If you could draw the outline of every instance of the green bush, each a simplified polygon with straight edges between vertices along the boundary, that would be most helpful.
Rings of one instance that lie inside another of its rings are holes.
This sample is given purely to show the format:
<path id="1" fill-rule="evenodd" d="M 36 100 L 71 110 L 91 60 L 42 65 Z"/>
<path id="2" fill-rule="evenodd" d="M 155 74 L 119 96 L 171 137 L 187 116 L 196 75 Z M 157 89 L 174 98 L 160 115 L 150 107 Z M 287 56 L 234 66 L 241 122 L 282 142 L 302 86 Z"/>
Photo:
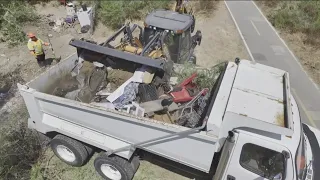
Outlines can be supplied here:
<path id="1" fill-rule="evenodd" d="M 27 126 L 26 120 L 28 116 L 28 112 L 25 106 L 23 106 L 18 110 L 10 113 L 5 121 L 9 123 L 2 122 L 0 130 L 0 143 L 1 141 L 0 150 L 0 179 L 20 180 L 25 179 L 29 179 L 29 174 L 33 164 L 36 163 L 42 152 L 41 149 L 41 145 L 36 132 L 29 130 Z M 5 115 L 1 115 L 2 118 Z"/>
<path id="2" fill-rule="evenodd" d="M 269 17 L 271 22 L 275 27 L 280 28 L 286 30 L 290 32 L 301 32 L 307 35 L 307 42 L 312 44 L 319 43 L 320 27 L 320 1 L 283 1 L 281 2 L 277 2 L 278 7 L 273 9 L 273 11 Z"/>
<path id="3" fill-rule="evenodd" d="M 114 29 L 115 29 L 119 28 L 123 23 L 124 25 L 125 20 L 140 20 L 144 18 L 147 13 L 154 9 L 158 9 L 160 8 L 164 9 L 169 7 L 170 0 L 150 1 L 145 0 L 137 1 L 123 0 L 119 0 L 121 1 L 101 1 L 97 11 L 98 15 L 98 17 L 102 23 Z"/>
<path id="4" fill-rule="evenodd" d="M 273 21 L 273 23 L 276 27 L 281 28 L 285 28 L 290 30 L 291 31 L 297 31 L 301 30 L 302 26 L 303 26 L 302 23 L 304 23 L 299 20 L 299 12 L 296 11 L 282 10 L 278 12 L 276 16 L 274 16 Z"/>
<path id="5" fill-rule="evenodd" d="M 10 45 L 16 45 L 26 40 L 26 36 L 21 27 L 26 23 L 31 22 L 36 22 L 38 18 L 37 14 L 35 12 L 33 7 L 25 2 L 26 1 L 18 0 L 16 1 L 1 1 L 0 4 L 0 33 L 2 36 L 2 41 L 6 42 Z"/>
<path id="6" fill-rule="evenodd" d="M 221 62 L 209 68 L 204 68 L 198 67 L 193 64 L 189 63 L 186 63 L 182 65 L 178 65 L 175 67 L 175 71 L 173 75 L 174 76 L 178 77 L 178 83 L 182 82 L 186 79 L 190 77 L 195 73 L 197 73 L 197 75 L 193 82 L 198 85 L 199 88 L 202 89 L 207 88 L 211 89 L 213 86 L 218 76 L 222 71 L 224 67 L 225 62 Z"/>

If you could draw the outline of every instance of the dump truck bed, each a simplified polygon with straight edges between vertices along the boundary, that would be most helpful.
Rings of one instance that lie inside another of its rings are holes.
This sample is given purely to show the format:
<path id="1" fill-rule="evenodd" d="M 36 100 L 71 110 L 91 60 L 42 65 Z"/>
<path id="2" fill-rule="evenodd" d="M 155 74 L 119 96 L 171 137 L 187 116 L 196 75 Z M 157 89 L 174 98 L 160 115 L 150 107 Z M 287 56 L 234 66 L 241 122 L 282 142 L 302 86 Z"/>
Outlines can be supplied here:
<path id="1" fill-rule="evenodd" d="M 282 70 L 249 61 L 241 61 L 237 68 L 235 69 L 230 68 L 225 75 L 221 84 L 220 89 L 216 96 L 211 112 L 212 115 L 209 117 L 207 129 L 213 136 L 217 136 L 221 139 L 227 137 L 228 130 L 229 131 L 236 128 L 249 128 L 261 131 L 287 136 L 292 136 L 294 132 L 291 107 L 289 79 L 288 73 Z M 219 151 L 223 144 L 218 144 L 216 151 Z M 232 71 L 235 73 L 230 73 Z"/>
<path id="2" fill-rule="evenodd" d="M 224 69 L 220 74 L 211 91 L 207 111 L 203 120 L 203 128 L 199 131 L 189 132 L 190 128 L 158 121 L 143 117 L 134 116 L 126 113 L 51 95 L 50 93 L 57 82 L 65 80 L 65 75 L 69 74 L 77 63 L 78 56 L 74 54 L 51 68 L 25 85 L 17 84 L 27 106 L 30 116 L 27 126 L 44 134 L 52 133 L 60 133 L 102 149 L 108 152 L 134 144 L 146 141 L 137 147 L 188 166 L 205 172 L 209 172 L 215 152 L 219 152 L 229 131 L 241 127 L 247 127 L 280 135 L 291 136 L 293 132 L 290 104 L 290 90 L 287 72 L 245 60 L 235 63 L 231 62 L 225 63 Z M 129 159 L 134 152 L 136 147 L 114 152 L 120 156 Z"/>
<path id="3" fill-rule="evenodd" d="M 21 93 L 27 106 L 30 116 L 28 122 L 29 128 L 35 129 L 44 134 L 55 132 L 63 134 L 107 151 L 123 147 L 132 144 L 188 130 L 188 128 L 172 124 L 163 123 L 149 118 L 138 117 L 125 113 L 71 100 L 45 93 L 53 90 L 54 84 L 70 72 L 75 65 L 78 57 L 74 54 L 58 64 L 52 67 L 44 73 L 29 82 L 25 85 L 18 85 Z M 194 168 L 205 172 L 209 171 L 214 153 L 216 137 L 206 135 L 205 131 L 192 134 L 183 134 L 160 140 L 142 145 L 142 149 L 159 155 Z M 128 159 L 130 158 L 134 150 L 130 151 L 123 151 L 116 154 Z"/>

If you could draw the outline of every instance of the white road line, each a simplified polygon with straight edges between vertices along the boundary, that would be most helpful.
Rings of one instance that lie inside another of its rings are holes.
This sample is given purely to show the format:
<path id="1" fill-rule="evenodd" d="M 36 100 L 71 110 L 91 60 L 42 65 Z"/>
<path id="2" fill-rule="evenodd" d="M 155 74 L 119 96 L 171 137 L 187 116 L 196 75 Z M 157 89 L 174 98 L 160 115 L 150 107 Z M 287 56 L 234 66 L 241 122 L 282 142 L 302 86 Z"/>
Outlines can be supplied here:
<path id="1" fill-rule="evenodd" d="M 254 58 L 244 38 L 235 19 L 229 7 L 228 6 L 226 1 L 224 1 L 227 8 L 229 12 L 229 14 L 230 14 L 233 21 L 236 26 L 236 27 L 241 38 L 245 46 L 250 57 L 253 62 L 255 62 Z"/>
<path id="2" fill-rule="evenodd" d="M 312 125 L 313 127 L 318 128 L 316 125 L 315 121 L 313 120 L 311 116 L 308 112 L 306 108 L 299 97 L 294 88 L 291 88 L 291 91 L 295 98 L 296 101 L 297 99 L 298 103 L 304 112 L 307 118 Z"/>
<path id="3" fill-rule="evenodd" d="M 254 28 L 259 36 L 261 35 L 257 28 L 253 22 L 254 21 L 250 20 L 251 23 Z"/>
<path id="4" fill-rule="evenodd" d="M 307 76 L 316 88 L 317 89 L 319 90 L 319 88 L 317 84 L 310 78 L 308 74 L 304 69 L 300 63 L 300 62 L 293 53 L 285 42 L 280 36 L 278 32 L 276 30 L 271 24 L 260 9 L 256 4 L 254 1 L 251 1 L 260 13 L 264 18 L 270 27 L 271 27 L 278 37 L 282 42 L 289 52 L 294 58 L 295 60 L 301 68 L 302 70 Z"/>

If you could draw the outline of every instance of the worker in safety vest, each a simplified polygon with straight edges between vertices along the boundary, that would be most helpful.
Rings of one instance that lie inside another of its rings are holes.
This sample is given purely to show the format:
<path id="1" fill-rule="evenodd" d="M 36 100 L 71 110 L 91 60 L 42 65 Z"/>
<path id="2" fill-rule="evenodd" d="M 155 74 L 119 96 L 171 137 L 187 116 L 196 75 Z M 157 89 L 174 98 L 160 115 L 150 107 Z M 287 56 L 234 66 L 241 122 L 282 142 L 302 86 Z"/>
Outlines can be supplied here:
<path id="1" fill-rule="evenodd" d="M 41 67 L 46 65 L 45 62 L 45 54 L 43 49 L 43 45 L 47 46 L 51 45 L 49 43 L 45 42 L 44 42 L 40 39 L 38 39 L 33 33 L 29 33 L 26 35 L 30 38 L 27 45 L 29 50 L 32 55 L 36 57 L 38 64 Z"/>

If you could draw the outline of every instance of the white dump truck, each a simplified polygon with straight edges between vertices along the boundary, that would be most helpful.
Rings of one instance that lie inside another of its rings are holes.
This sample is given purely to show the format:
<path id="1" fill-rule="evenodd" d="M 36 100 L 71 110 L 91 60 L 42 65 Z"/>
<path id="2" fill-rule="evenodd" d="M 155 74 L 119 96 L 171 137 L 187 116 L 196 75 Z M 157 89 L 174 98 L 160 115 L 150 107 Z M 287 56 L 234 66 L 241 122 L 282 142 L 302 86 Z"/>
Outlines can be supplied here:
<path id="1" fill-rule="evenodd" d="M 302 123 L 300 118 L 298 106 L 290 91 L 288 72 L 246 60 L 222 63 L 222 71 L 218 76 L 211 90 L 205 113 L 202 117 L 200 125 L 192 128 L 157 121 L 151 118 L 138 116 L 86 103 L 55 96 L 48 92 L 57 81 L 62 81 L 66 74 L 70 73 L 77 64 L 79 58 L 76 53 L 51 68 L 39 76 L 24 85 L 18 84 L 19 90 L 23 97 L 29 113 L 28 127 L 37 131 L 51 138 L 51 147 L 55 154 L 64 162 L 73 166 L 81 166 L 86 163 L 94 150 L 102 151 L 101 155 L 95 159 L 94 164 L 96 170 L 104 179 L 119 180 L 127 180 L 132 179 L 139 166 L 139 155 L 144 152 L 151 153 L 194 170 L 206 173 L 210 179 L 219 180 L 260 180 L 264 179 L 283 180 L 316 180 L 320 178 L 317 170 L 319 162 L 319 142 L 320 134 L 318 130 Z M 98 49 L 96 53 L 104 53 Z M 110 56 L 118 56 L 117 53 Z M 81 50 L 77 49 L 79 55 Z"/>

